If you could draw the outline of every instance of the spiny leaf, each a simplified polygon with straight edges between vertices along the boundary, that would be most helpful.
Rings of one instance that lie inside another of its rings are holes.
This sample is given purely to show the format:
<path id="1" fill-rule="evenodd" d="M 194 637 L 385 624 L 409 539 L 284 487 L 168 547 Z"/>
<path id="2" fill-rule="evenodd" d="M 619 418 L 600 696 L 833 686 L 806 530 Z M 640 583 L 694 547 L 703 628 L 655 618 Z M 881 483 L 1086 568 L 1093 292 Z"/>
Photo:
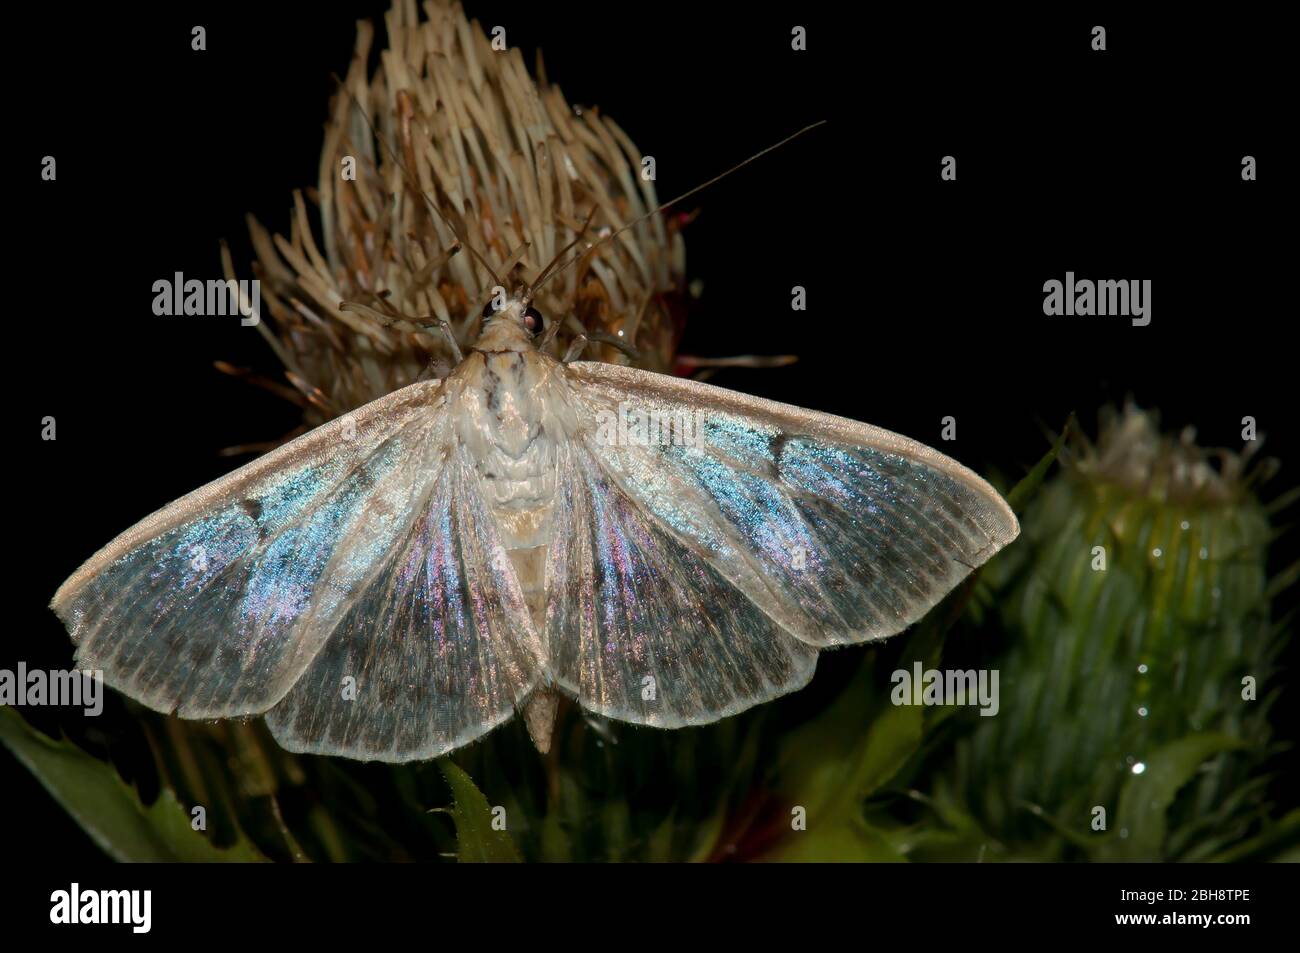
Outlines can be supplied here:
<path id="1" fill-rule="evenodd" d="M 164 788 L 152 806 L 143 805 L 134 789 L 123 781 L 112 766 L 94 757 L 67 740 L 53 740 L 35 729 L 13 708 L 0 709 L 0 742 L 4 743 L 103 850 L 117 860 L 131 862 L 221 861 L 248 862 L 268 860 L 249 841 L 242 839 L 229 848 L 219 848 L 191 826 L 191 818 L 172 791 Z"/>
<path id="2" fill-rule="evenodd" d="M 1216 862 L 1263 861 L 1300 862 L 1300 807 L 1290 811 L 1280 819 L 1267 825 L 1260 834 L 1227 848 L 1210 859 Z"/>
<path id="3" fill-rule="evenodd" d="M 1271 517 L 1283 511 L 1300 500 L 1300 486 L 1296 486 L 1282 493 L 1268 504 L 1265 508 L 1266 513 Z"/>
<path id="4" fill-rule="evenodd" d="M 520 857 L 512 839 L 506 831 L 494 829 L 492 825 L 492 810 L 485 797 L 474 784 L 469 775 L 449 759 L 443 759 L 438 763 L 453 795 L 454 805 L 451 811 L 457 834 L 458 860 L 462 862 L 518 862 Z"/>
<path id="5" fill-rule="evenodd" d="M 1300 582 L 1300 560 L 1297 560 L 1280 572 L 1269 581 L 1265 595 L 1267 599 L 1271 600 L 1293 586 Z"/>
<path id="6" fill-rule="evenodd" d="M 1016 485 L 1006 496 L 1007 504 L 1018 514 L 1022 514 L 1026 504 L 1043 482 L 1051 466 L 1059 456 L 1075 424 L 1074 416 L 1071 415 L 1061 433 L 1050 449 Z"/>

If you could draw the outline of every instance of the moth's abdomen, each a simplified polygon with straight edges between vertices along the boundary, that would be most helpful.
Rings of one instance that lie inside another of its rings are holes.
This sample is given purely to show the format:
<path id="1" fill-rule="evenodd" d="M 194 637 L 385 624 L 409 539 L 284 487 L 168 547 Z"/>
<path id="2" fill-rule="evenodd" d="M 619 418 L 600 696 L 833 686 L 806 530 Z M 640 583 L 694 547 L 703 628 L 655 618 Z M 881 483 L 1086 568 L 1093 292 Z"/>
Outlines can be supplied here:
<path id="1" fill-rule="evenodd" d="M 511 509 L 527 509 L 550 501 L 554 495 L 556 482 L 553 446 L 548 440 L 534 443 L 522 457 L 516 458 L 499 451 L 490 452 L 484 460 L 476 462 L 476 469 L 482 481 L 483 498 L 490 506 Z"/>

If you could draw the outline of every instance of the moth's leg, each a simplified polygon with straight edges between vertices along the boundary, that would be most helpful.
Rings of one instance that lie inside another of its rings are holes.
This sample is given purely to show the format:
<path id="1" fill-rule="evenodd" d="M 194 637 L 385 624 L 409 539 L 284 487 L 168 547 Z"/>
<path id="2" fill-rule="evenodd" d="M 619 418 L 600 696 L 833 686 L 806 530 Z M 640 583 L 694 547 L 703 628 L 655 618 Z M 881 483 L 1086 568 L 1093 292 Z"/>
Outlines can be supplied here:
<path id="1" fill-rule="evenodd" d="M 623 352 L 633 364 L 644 364 L 643 355 L 629 342 L 622 338 L 602 332 L 588 331 L 586 336 L 596 342 L 610 345 Z"/>
<path id="2" fill-rule="evenodd" d="M 430 257 L 423 266 L 416 268 L 412 265 L 412 271 L 411 290 L 418 291 L 429 285 L 432 281 L 434 274 L 444 267 L 464 246 L 457 240 L 444 250 L 440 256 Z M 421 248 L 424 246 L 417 241 Z"/>
<path id="3" fill-rule="evenodd" d="M 452 368 L 445 360 L 440 360 L 435 358 L 430 360 L 424 368 L 416 378 L 414 382 L 420 382 L 428 380 L 441 380 L 447 377 Z"/>
<path id="4" fill-rule="evenodd" d="M 445 336 L 457 365 L 463 361 L 463 355 L 455 336 L 449 321 L 444 318 L 438 318 L 438 326 Z"/>
<path id="5" fill-rule="evenodd" d="M 463 355 L 450 323 L 447 319 L 430 315 L 414 319 L 406 316 L 385 314 L 355 302 L 340 302 L 339 309 L 358 314 L 386 327 L 417 334 L 422 334 L 435 339 L 445 339 L 457 364 L 463 360 Z"/>
<path id="6" fill-rule="evenodd" d="M 449 321 L 430 315 L 419 318 L 384 313 L 355 302 L 341 302 L 339 308 L 362 316 L 384 327 L 425 336 L 448 345 L 456 364 L 462 363 L 463 355 Z M 451 368 L 442 369 L 436 359 L 432 359 L 417 377 L 416 381 L 444 378 Z"/>
<path id="7" fill-rule="evenodd" d="M 411 333 L 420 334 L 436 339 L 440 339 L 437 323 L 432 324 L 419 322 L 438 321 L 432 316 L 415 318 L 397 313 L 390 314 L 379 311 L 357 302 L 344 301 L 339 304 L 339 310 L 353 313 L 370 320 L 384 328 L 390 328 Z"/>
<path id="8" fill-rule="evenodd" d="M 712 358 L 689 355 L 678 355 L 676 362 L 688 368 L 727 368 L 740 367 L 765 369 L 787 366 L 797 362 L 797 355 L 755 355 L 751 354 Z"/>
<path id="9" fill-rule="evenodd" d="M 585 349 L 588 343 L 588 337 L 584 334 L 580 334 L 572 340 L 561 362 L 567 364 L 572 362 L 580 356 Z"/>
<path id="10" fill-rule="evenodd" d="M 432 328 L 437 327 L 442 333 L 441 337 L 445 340 L 451 351 L 455 365 L 459 365 L 463 360 L 463 355 L 449 321 L 445 319 L 438 319 L 437 325 L 423 326 L 425 331 L 432 335 Z M 431 378 L 442 379 L 448 375 L 452 368 L 444 361 L 433 357 L 416 380 L 426 380 Z"/>
<path id="11" fill-rule="evenodd" d="M 743 367 L 760 369 L 782 367 L 795 363 L 799 358 L 795 355 L 742 355 L 714 358 L 705 358 L 692 355 L 678 354 L 675 360 L 676 364 L 691 371 L 691 379 L 703 382 L 712 377 L 719 368 Z"/>

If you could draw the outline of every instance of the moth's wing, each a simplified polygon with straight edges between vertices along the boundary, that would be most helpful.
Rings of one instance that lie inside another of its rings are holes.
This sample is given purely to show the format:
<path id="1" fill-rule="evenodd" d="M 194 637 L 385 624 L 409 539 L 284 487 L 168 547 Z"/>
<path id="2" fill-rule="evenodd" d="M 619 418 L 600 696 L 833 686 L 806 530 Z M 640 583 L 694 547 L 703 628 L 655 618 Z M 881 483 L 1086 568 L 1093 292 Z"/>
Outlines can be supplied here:
<path id="1" fill-rule="evenodd" d="M 997 492 L 973 472 L 929 447 L 879 428 L 690 381 L 608 364 L 584 362 L 566 365 L 566 378 L 586 445 L 627 498 L 790 633 L 809 646 L 821 647 L 889 637 L 919 619 L 973 570 L 1018 535 L 1017 518 Z M 679 421 L 679 443 L 638 445 L 599 428 L 620 413 L 620 404 L 627 411 L 657 414 L 661 425 Z"/>
<path id="2" fill-rule="evenodd" d="M 584 439 L 559 441 L 554 535 L 546 566 L 547 592 L 546 642 L 551 678 L 587 709 L 616 719 L 668 728 L 711 722 L 804 686 L 813 674 L 817 651 L 788 634 L 706 557 L 624 489 Z"/>
<path id="3" fill-rule="evenodd" d="M 438 382 L 412 385 L 324 425 L 167 506 L 121 534 L 78 569 L 57 591 L 51 606 L 68 627 L 82 667 L 101 669 L 106 682 L 154 709 L 192 718 L 232 717 L 263 712 L 283 696 L 318 649 L 324 625 L 304 626 L 308 614 L 327 624 L 340 596 L 339 585 L 323 585 L 324 572 L 336 549 L 363 525 L 367 508 L 381 503 L 397 508 L 409 504 L 407 480 L 424 463 L 441 396 Z"/>
<path id="4" fill-rule="evenodd" d="M 325 425 L 176 502 L 121 535 L 75 572 L 56 594 L 52 606 L 70 629 L 81 666 L 103 670 L 106 682 L 155 709 L 196 719 L 261 714 L 280 701 L 311 665 L 332 632 L 346 625 L 339 639 L 356 635 L 356 604 L 376 605 L 376 595 L 405 567 L 413 537 L 430 530 L 431 508 L 449 500 L 450 428 L 442 383 L 428 382 L 410 386 Z M 414 704 L 438 704 L 444 713 L 429 720 L 445 732 L 455 719 L 444 712 L 456 709 L 467 724 L 491 707 L 496 720 L 504 716 L 500 700 L 526 691 L 516 667 L 492 664 L 495 651 L 516 659 L 515 645 L 489 644 L 494 631 L 466 637 L 480 667 L 438 683 L 447 696 L 431 699 L 426 690 L 391 699 L 403 725 L 420 716 Z M 368 672 L 393 669 L 384 652 L 407 651 L 421 637 L 428 637 L 429 653 L 449 651 L 429 634 L 438 630 L 464 634 L 435 602 L 400 619 L 425 630 L 377 631 L 366 643 L 375 654 L 353 673 L 360 684 L 383 685 Z M 518 615 L 519 594 L 498 578 L 494 588 L 475 582 L 461 585 L 452 602 L 464 596 L 496 617 Z M 328 717 L 308 726 L 297 719 L 281 732 L 304 750 L 337 729 Z M 481 514 L 462 491 L 448 511 L 458 514 L 458 530 L 481 537 Z M 361 756 L 368 756 L 383 731 L 373 728 L 359 736 Z M 369 698 L 349 711 L 362 719 L 374 717 Z M 427 556 L 435 562 L 449 542 L 435 539 Z M 300 697 L 276 719 L 285 726 L 288 713 L 304 710 Z"/>
<path id="5" fill-rule="evenodd" d="M 477 477 L 460 449 L 451 444 L 432 489 L 398 538 L 390 541 L 381 568 L 360 588 L 314 660 L 285 698 L 268 713 L 267 722 L 278 742 L 289 750 L 385 761 L 405 761 L 434 758 L 467 743 L 509 718 L 540 681 L 544 663 L 522 591 L 491 516 L 479 495 Z"/>

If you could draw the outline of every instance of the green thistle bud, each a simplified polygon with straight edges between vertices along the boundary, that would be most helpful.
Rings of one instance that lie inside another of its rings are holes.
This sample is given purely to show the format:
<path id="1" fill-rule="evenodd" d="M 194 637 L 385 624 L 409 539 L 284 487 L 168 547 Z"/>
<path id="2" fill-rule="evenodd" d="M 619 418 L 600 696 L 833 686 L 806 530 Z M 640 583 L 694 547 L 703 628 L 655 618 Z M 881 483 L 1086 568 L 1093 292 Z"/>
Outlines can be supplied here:
<path id="1" fill-rule="evenodd" d="M 1278 641 L 1269 624 L 1266 566 L 1269 521 L 1246 476 L 1249 453 L 1208 452 L 1196 446 L 1190 430 L 1176 437 L 1159 434 L 1155 417 L 1131 407 L 1103 419 L 1099 441 L 1078 447 L 1025 513 L 1023 539 L 994 572 L 1009 586 L 1000 608 L 1007 644 L 989 664 L 1001 670 L 1001 714 L 981 722 L 956 746 L 957 789 L 985 831 L 1014 850 L 1053 855 L 1071 842 L 1096 856 L 1189 858 L 1244 836 L 1261 802 L 1262 783 L 1249 784 L 1269 742 L 1266 689 Z M 1183 756 L 1188 784 L 1174 783 L 1155 843 L 1131 836 L 1132 817 L 1121 816 L 1126 784 L 1171 756 L 1169 745 L 1199 735 L 1199 754 Z"/>

